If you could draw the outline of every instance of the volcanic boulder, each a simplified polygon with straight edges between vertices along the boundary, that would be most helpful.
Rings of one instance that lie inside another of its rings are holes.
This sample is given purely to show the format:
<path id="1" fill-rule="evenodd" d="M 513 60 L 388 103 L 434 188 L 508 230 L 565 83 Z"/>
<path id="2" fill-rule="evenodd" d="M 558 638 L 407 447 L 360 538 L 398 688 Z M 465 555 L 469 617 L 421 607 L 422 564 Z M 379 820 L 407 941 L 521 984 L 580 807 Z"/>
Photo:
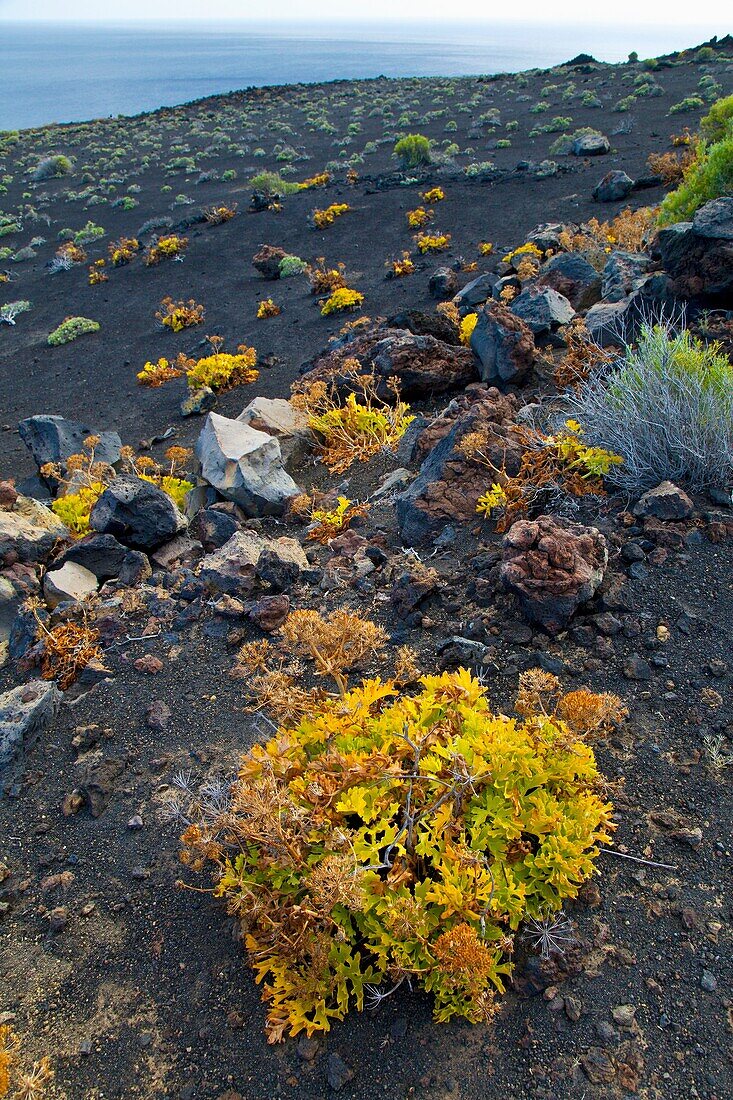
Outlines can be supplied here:
<path id="1" fill-rule="evenodd" d="M 527 619 L 540 625 L 550 634 L 555 635 L 565 629 L 578 608 L 591 599 L 601 583 L 608 560 L 608 551 L 605 538 L 596 528 L 583 526 L 557 517 L 543 515 L 534 520 L 517 521 L 504 536 L 501 578 L 506 588 L 517 596 L 523 613 Z"/>
<path id="2" fill-rule="evenodd" d="M 279 440 L 244 423 L 212 412 L 208 415 L 196 445 L 196 454 L 201 464 L 202 477 L 224 497 L 238 504 L 248 516 L 281 515 L 287 500 L 301 491 L 284 468 Z"/>

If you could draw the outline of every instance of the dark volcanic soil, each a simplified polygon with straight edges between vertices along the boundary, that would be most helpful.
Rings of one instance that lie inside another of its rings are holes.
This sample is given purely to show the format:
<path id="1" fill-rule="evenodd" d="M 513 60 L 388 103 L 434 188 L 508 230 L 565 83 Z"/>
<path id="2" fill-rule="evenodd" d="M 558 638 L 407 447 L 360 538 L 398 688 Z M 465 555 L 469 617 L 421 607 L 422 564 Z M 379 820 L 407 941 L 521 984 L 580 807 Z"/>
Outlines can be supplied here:
<path id="1" fill-rule="evenodd" d="M 582 647 L 567 634 L 554 641 L 527 628 L 506 596 L 487 608 L 471 586 L 471 559 L 498 542 L 485 528 L 461 530 L 455 545 L 430 559 L 442 578 L 441 591 L 424 609 L 435 626 L 407 632 L 426 669 L 433 669 L 438 641 L 484 628 L 494 644 L 488 687 L 496 708 L 511 708 L 518 671 L 542 660 L 567 686 L 619 693 L 632 716 L 615 736 L 594 746 L 617 810 L 616 851 L 667 865 L 667 869 L 601 854 L 598 878 L 569 909 L 578 937 L 563 961 L 544 965 L 531 953 L 518 957 L 514 983 L 492 1028 L 433 1024 L 429 999 L 401 990 L 375 1013 L 353 1014 L 316 1043 L 266 1044 L 263 1006 L 230 921 L 208 893 L 181 886 L 176 829 L 159 821 L 156 797 L 178 771 L 231 773 L 242 750 L 266 733 L 243 708 L 241 682 L 226 676 L 233 659 L 222 620 L 207 615 L 180 633 L 165 622 L 156 637 L 121 642 L 105 653 L 113 677 L 62 710 L 54 728 L 25 758 L 0 808 L 0 860 L 11 872 L 0 887 L 0 1022 L 11 1020 L 33 1056 L 51 1055 L 60 1096 L 75 1100 L 176 1097 L 182 1100 L 312 1100 L 333 1095 L 334 1054 L 354 1071 L 338 1095 L 355 1100 L 641 1097 L 647 1100 L 722 1100 L 733 1095 L 729 773 L 713 747 L 733 724 L 731 633 L 733 602 L 730 544 L 694 536 L 626 583 L 629 601 L 620 631 Z M 649 153 L 668 150 L 672 131 L 696 127 L 701 111 L 668 116 L 711 69 L 729 94 L 732 66 L 683 59 L 652 74 L 662 94 L 638 97 L 621 113 L 611 108 L 631 92 L 642 66 L 595 66 L 487 80 L 411 80 L 267 90 L 210 100 L 149 116 L 23 133 L 0 157 L 0 173 L 14 176 L 0 202 L 6 214 L 30 203 L 21 232 L 0 239 L 15 251 L 42 235 L 36 258 L 6 266 L 12 281 L 0 285 L 0 301 L 30 300 L 15 327 L 0 326 L 0 473 L 19 479 L 36 471 L 15 429 L 19 418 L 46 411 L 114 429 L 133 446 L 173 426 L 181 443 L 192 444 L 203 422 L 177 415 L 183 384 L 143 390 L 134 378 L 145 362 L 197 349 L 204 333 L 256 346 L 261 358 L 274 357 L 255 385 L 220 397 L 217 411 L 236 416 L 253 395 L 286 396 L 301 364 L 319 351 L 345 318 L 322 318 L 303 277 L 266 284 L 249 262 L 265 241 L 309 260 L 343 261 L 372 318 L 408 307 L 432 309 L 427 280 L 436 266 L 461 256 L 488 271 L 495 261 L 478 256 L 478 241 L 491 240 L 499 258 L 540 222 L 611 218 L 623 204 L 595 205 L 591 189 L 611 167 L 640 177 Z M 146 220 L 167 214 L 175 224 L 202 206 L 238 201 L 238 215 L 223 226 L 193 225 L 184 262 L 109 268 L 110 282 L 89 287 L 86 264 L 54 276 L 45 272 L 60 230 L 94 220 L 107 235 L 87 248 L 90 264 L 121 234 L 135 235 Z M 327 188 L 286 197 L 279 212 L 248 213 L 251 174 L 281 168 L 276 143 L 304 151 L 292 179 L 313 175 L 336 156 L 351 123 L 363 127 L 344 148 L 349 156 L 375 141 L 351 187 L 341 171 Z M 414 277 L 386 281 L 384 262 L 413 246 L 404 215 L 435 182 L 446 188 L 432 225 L 453 234 L 446 256 L 418 258 Z M 394 178 L 393 136 L 408 129 L 460 145 L 453 166 L 399 186 Z M 610 136 L 612 153 L 590 160 L 555 156 L 558 174 L 537 178 L 557 134 L 528 135 L 554 116 L 572 116 L 571 130 L 592 125 Z M 160 328 L 153 314 L 166 294 L 206 305 L 205 325 L 176 336 Z M 23 171 L 48 152 L 67 152 L 77 161 L 73 176 L 32 186 Z M 69 314 L 97 319 L 102 330 L 61 348 L 47 347 L 46 336 Z M 612 570 L 623 576 L 621 501 L 609 501 L 597 522 L 612 540 Z M 352 473 L 353 496 L 369 494 L 395 462 L 380 458 Z M 93 779 L 100 813 L 63 814 L 64 797 Z M 309 228 L 309 211 L 341 200 L 354 208 L 323 233 Z M 167 731 L 151 730 L 145 713 L 159 699 L 173 711 Z M 347 599 L 378 620 L 390 617 L 379 595 L 361 601 L 351 590 Z M 96 745 L 78 755 L 70 743 L 80 727 L 98 726 Z M 271 295 L 284 311 L 273 320 L 256 320 L 257 302 Z M 466 164 L 491 160 L 497 169 L 488 179 L 465 177 Z M 132 664 L 145 652 L 161 658 L 163 670 L 151 676 Z M 393 535 L 394 519 L 389 507 L 374 510 L 373 525 Z M 657 203 L 663 192 L 657 187 L 633 194 L 632 206 Z M 110 204 L 132 185 L 138 205 L 128 212 Z M 493 137 L 477 116 L 496 107 L 501 120 Z M 175 156 L 196 157 L 195 171 L 165 169 Z M 318 595 L 324 609 L 345 601 L 337 589 Z M 84 172 L 97 188 L 84 201 L 67 199 L 86 186 Z M 12 686 L 16 673 L 0 668 L 0 691 Z M 131 636 L 139 639 L 146 619 L 131 617 Z M 550 111 L 531 113 L 547 87 Z M 581 105 L 587 92 L 598 94 L 601 109 Z M 177 193 L 196 201 L 170 208 Z M 488 148 L 507 134 L 511 148 Z M 219 178 L 196 184 L 201 169 Z M 650 676 L 635 679 L 642 657 Z"/>

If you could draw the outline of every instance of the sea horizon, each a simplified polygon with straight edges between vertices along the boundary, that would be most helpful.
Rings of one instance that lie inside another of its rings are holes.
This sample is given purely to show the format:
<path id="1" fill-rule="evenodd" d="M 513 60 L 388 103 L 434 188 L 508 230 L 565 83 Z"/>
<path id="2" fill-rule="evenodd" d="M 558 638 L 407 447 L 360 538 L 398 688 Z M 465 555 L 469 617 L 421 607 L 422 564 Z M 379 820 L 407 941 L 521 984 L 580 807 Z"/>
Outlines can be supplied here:
<path id="1" fill-rule="evenodd" d="M 612 26 L 556 24 L 544 26 L 504 22 L 470 24 L 453 22 L 449 24 L 370 21 L 332 23 L 182 22 L 175 28 L 153 22 L 74 23 L 0 21 L 6 46 L 6 60 L 0 72 L 0 129 L 18 129 L 147 112 L 211 96 L 257 87 L 382 77 L 472 76 L 550 67 L 585 52 L 602 62 L 623 62 L 633 49 L 644 58 L 694 46 L 716 31 L 706 27 Z"/>

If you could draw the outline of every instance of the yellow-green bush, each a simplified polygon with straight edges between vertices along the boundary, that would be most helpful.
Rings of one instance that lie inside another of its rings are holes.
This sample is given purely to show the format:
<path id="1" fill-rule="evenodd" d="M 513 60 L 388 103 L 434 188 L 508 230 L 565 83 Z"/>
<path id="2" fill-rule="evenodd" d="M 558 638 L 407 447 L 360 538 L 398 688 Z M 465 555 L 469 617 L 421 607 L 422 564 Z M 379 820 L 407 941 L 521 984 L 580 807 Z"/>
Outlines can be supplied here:
<path id="1" fill-rule="evenodd" d="M 612 807 L 605 799 L 594 756 L 581 732 L 613 723 L 625 713 L 615 696 L 595 696 L 583 689 L 562 697 L 557 679 L 537 671 L 523 675 L 516 706 L 520 719 L 492 713 L 484 688 L 467 670 L 422 678 L 417 696 L 400 695 L 393 681 L 367 680 L 341 697 L 321 699 L 309 717 L 247 753 L 226 805 L 200 802 L 182 839 L 182 861 L 196 871 L 213 861 L 217 880 L 215 891 L 241 923 L 248 955 L 269 1006 L 266 1028 L 271 1042 L 290 1034 L 328 1030 L 332 1021 L 406 981 L 434 995 L 436 1019 L 491 1020 L 511 967 L 513 939 L 525 918 L 545 919 L 576 894 L 593 871 L 599 844 L 610 841 Z"/>
<path id="2" fill-rule="evenodd" d="M 75 316 L 66 318 L 49 336 L 47 342 L 51 346 L 58 346 L 72 341 L 84 334 L 100 331 L 100 323 L 87 318 Z"/>
<path id="3" fill-rule="evenodd" d="M 695 157 L 685 169 L 682 181 L 677 188 L 666 196 L 661 205 L 658 220 L 659 225 L 663 226 L 691 219 L 697 209 L 712 199 L 733 196 L 733 95 L 714 102 L 709 112 L 701 121 L 701 138 L 695 150 Z"/>

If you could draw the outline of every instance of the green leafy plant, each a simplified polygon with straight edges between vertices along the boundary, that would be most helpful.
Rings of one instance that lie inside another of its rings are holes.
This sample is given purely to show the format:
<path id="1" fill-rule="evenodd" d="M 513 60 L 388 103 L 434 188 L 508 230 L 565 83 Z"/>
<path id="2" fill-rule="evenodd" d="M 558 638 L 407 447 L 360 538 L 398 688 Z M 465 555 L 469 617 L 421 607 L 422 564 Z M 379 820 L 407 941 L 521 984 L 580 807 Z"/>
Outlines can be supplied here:
<path id="1" fill-rule="evenodd" d="M 87 318 L 74 316 L 65 319 L 49 336 L 47 342 L 51 346 L 58 346 L 72 341 L 85 334 L 96 332 L 100 330 L 100 323 Z"/>
<path id="2" fill-rule="evenodd" d="M 397 141 L 394 147 L 394 154 L 399 157 L 405 169 L 412 169 L 427 165 L 431 162 L 430 149 L 430 142 L 428 138 L 419 134 L 408 134 Z"/>
<path id="3" fill-rule="evenodd" d="M 676 331 L 671 324 L 643 325 L 634 347 L 627 345 L 622 356 L 602 369 L 594 370 L 567 400 L 574 417 L 583 425 L 584 439 L 592 446 L 609 448 L 625 460 L 607 471 L 608 479 L 625 488 L 638 491 L 655 486 L 664 480 L 688 482 L 693 488 L 728 487 L 733 481 L 733 366 L 719 344 L 705 344 L 685 330 Z"/>
<path id="4" fill-rule="evenodd" d="M 581 690 L 562 696 L 557 679 L 537 670 L 522 675 L 516 706 L 519 720 L 492 712 L 484 688 L 467 670 L 422 678 L 416 696 L 400 695 L 395 681 L 368 680 L 337 698 L 317 698 L 310 715 L 246 755 L 229 793 L 195 798 L 184 787 L 171 809 L 183 817 L 182 860 L 193 871 L 214 864 L 217 894 L 242 924 L 247 952 L 268 1006 L 267 1031 L 271 1043 L 289 1034 L 325 1032 L 353 1006 L 375 1005 L 405 982 L 432 993 L 438 1022 L 457 1016 L 476 1022 L 492 1020 L 511 967 L 513 941 L 524 920 L 555 914 L 593 873 L 599 844 L 610 842 L 613 825 L 594 756 L 583 734 L 612 726 L 626 714 L 617 698 Z"/>

